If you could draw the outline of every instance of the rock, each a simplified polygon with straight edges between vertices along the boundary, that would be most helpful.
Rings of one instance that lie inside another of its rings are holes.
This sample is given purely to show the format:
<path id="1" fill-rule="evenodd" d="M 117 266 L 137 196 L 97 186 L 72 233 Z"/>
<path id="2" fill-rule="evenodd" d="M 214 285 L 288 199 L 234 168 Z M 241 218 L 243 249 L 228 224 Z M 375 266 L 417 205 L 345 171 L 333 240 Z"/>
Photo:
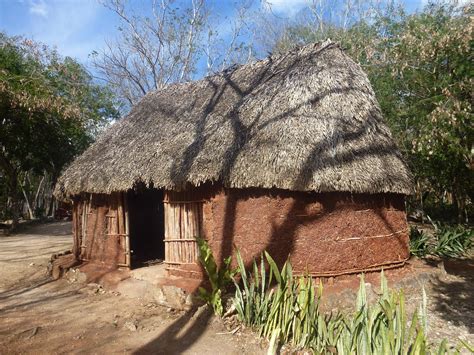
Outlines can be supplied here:
<path id="1" fill-rule="evenodd" d="M 185 305 L 187 308 L 191 308 L 194 304 L 195 303 L 193 295 L 191 293 L 187 295 L 185 301 Z"/>
<path id="2" fill-rule="evenodd" d="M 85 290 L 84 288 L 85 293 L 93 295 L 94 294 L 101 294 L 105 293 L 105 292 L 100 284 L 94 283 L 90 283 L 86 285 Z"/>
<path id="3" fill-rule="evenodd" d="M 85 283 L 87 279 L 87 275 L 84 273 L 82 273 L 79 269 L 69 269 L 65 275 L 65 277 L 69 283 L 77 283 L 75 282 L 81 283 Z"/>
<path id="4" fill-rule="evenodd" d="M 69 270 L 80 263 L 70 252 L 65 252 L 57 254 L 53 254 L 47 267 L 47 271 L 54 279 L 58 279 L 65 275 Z"/>
<path id="5" fill-rule="evenodd" d="M 125 321 L 123 328 L 133 332 L 137 331 L 137 326 L 135 321 L 127 321 L 126 323 Z"/>

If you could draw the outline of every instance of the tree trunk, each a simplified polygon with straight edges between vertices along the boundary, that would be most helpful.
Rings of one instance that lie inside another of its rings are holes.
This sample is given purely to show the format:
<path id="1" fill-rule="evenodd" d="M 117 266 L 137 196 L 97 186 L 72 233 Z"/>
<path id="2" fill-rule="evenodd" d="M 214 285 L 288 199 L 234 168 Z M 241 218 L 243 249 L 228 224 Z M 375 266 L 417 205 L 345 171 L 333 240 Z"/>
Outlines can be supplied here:
<path id="1" fill-rule="evenodd" d="M 21 188 L 24 198 L 28 212 L 29 216 L 29 219 L 34 219 L 35 217 L 34 213 L 33 212 L 27 195 L 25 190 L 24 189 L 22 185 Z"/>
<path id="2" fill-rule="evenodd" d="M 56 182 L 57 179 L 55 174 L 54 173 L 51 177 L 50 190 L 49 195 L 50 193 L 50 199 L 49 204 L 48 211 L 47 215 L 50 216 L 54 217 L 57 206 L 56 201 L 53 195 L 53 193 Z"/>
<path id="3" fill-rule="evenodd" d="M 28 212 L 29 216 L 30 221 L 31 220 L 35 218 L 35 216 L 32 210 L 30 202 L 27 194 L 24 188 L 27 179 L 28 173 L 29 172 L 27 172 L 23 181 L 23 184 L 20 185 L 21 190 L 24 197 Z"/>
<path id="4" fill-rule="evenodd" d="M 18 195 L 18 172 L 17 170 L 5 155 L 3 150 L 0 148 L 0 167 L 5 175 L 7 180 L 9 190 L 8 193 L 11 199 L 12 219 L 11 231 L 17 228 L 20 214 L 19 211 L 19 205 L 21 201 Z"/>
<path id="5" fill-rule="evenodd" d="M 35 209 L 35 212 L 39 210 L 40 205 L 39 204 L 39 198 L 41 190 L 42 190 L 45 178 L 45 174 L 44 174 L 41 179 L 36 192 L 33 204 L 33 208 Z M 41 215 L 40 217 L 42 217 Z"/>
<path id="6" fill-rule="evenodd" d="M 55 210 L 54 205 L 54 198 L 52 195 L 49 201 L 49 203 L 47 215 L 48 216 L 54 217 Z"/>
<path id="7" fill-rule="evenodd" d="M 463 218 L 462 213 L 462 211 L 460 197 L 455 189 L 454 189 L 452 194 L 453 206 L 454 206 L 457 223 L 462 223 Z"/>
<path id="8" fill-rule="evenodd" d="M 11 231 L 13 231 L 17 228 L 20 216 L 20 209 L 21 201 L 20 197 L 18 193 L 18 177 L 16 176 L 13 178 L 11 180 L 9 176 L 9 181 L 8 186 L 10 191 L 9 192 L 11 205 L 12 221 L 11 227 Z"/>
<path id="9" fill-rule="evenodd" d="M 452 192 L 453 204 L 455 208 L 456 217 L 457 219 L 457 223 L 463 223 L 463 214 L 464 210 L 465 194 L 463 194 L 462 188 L 461 188 L 457 178 L 455 177 L 453 180 L 452 188 Z"/>
<path id="10" fill-rule="evenodd" d="M 10 195 L 11 199 L 12 217 L 11 231 L 13 231 L 17 228 L 19 220 L 20 214 L 20 207 L 21 201 L 16 190 L 17 188 L 16 184 L 13 184 L 16 186 L 10 185 L 11 192 Z"/>

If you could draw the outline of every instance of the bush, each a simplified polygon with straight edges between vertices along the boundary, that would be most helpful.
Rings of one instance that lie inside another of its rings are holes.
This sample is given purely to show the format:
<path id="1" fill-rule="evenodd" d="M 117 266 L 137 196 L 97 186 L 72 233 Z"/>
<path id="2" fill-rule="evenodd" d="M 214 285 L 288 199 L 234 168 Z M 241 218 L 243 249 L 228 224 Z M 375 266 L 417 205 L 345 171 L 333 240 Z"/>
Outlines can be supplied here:
<path id="1" fill-rule="evenodd" d="M 452 227 L 444 225 L 437 226 L 435 234 L 437 241 L 437 243 L 433 251 L 433 254 L 443 257 L 447 257 L 454 258 L 463 256 L 471 249 L 472 245 L 473 233 L 472 229 L 461 226 Z"/>

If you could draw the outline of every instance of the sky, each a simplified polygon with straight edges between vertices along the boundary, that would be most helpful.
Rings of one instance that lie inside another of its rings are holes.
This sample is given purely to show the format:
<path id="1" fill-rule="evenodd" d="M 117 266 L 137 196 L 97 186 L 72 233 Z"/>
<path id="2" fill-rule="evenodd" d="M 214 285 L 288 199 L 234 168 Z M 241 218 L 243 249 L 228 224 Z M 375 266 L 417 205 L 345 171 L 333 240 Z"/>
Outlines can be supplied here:
<path id="1" fill-rule="evenodd" d="M 61 55 L 74 57 L 86 66 L 90 67 L 89 55 L 94 51 L 100 52 L 104 45 L 105 40 L 114 38 L 117 34 L 118 18 L 96 0 L 0 0 L 0 30 L 10 35 L 20 35 L 46 44 L 51 47 L 55 47 Z M 309 0 L 269 0 L 272 4 L 272 10 L 279 15 L 291 16 L 307 4 Z M 216 16 L 222 18 L 221 25 L 230 22 L 225 20 L 233 16 L 233 0 L 208 0 Z M 422 6 L 425 0 L 404 0 L 407 9 L 411 12 Z M 132 5 L 139 4 L 138 0 L 131 0 Z"/>

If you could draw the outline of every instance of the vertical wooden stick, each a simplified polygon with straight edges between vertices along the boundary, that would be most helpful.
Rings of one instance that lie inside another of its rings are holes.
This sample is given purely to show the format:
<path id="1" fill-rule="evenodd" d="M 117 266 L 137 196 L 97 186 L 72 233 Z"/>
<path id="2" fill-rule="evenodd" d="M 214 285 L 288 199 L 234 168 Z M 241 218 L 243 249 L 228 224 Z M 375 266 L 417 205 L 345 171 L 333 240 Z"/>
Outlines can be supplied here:
<path id="1" fill-rule="evenodd" d="M 127 197 L 126 193 L 123 193 L 123 204 L 124 208 L 125 224 L 125 252 L 126 260 L 125 264 L 129 267 L 131 267 L 130 254 L 130 242 L 129 237 L 130 239 L 129 232 L 129 221 L 128 204 Z"/>

